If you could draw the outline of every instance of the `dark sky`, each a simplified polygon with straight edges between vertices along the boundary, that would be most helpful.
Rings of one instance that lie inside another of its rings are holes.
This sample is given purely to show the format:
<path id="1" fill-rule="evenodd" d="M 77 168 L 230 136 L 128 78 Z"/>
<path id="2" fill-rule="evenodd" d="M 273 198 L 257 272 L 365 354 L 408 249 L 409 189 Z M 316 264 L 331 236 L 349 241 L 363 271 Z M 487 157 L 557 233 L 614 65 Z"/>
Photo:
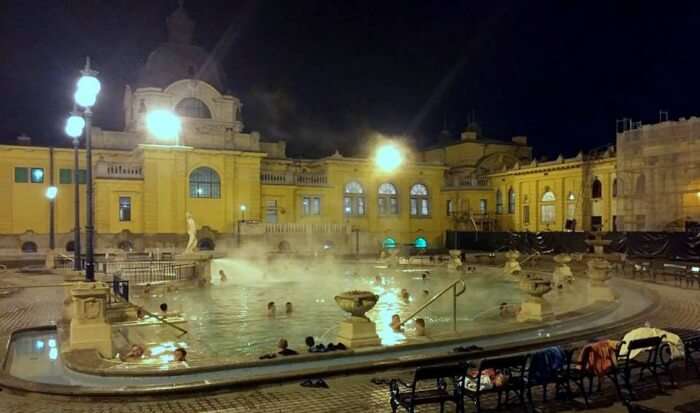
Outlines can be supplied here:
<path id="1" fill-rule="evenodd" d="M 579 150 L 615 142 L 615 118 L 628 117 L 654 123 L 661 108 L 669 111 L 672 118 L 700 114 L 700 59 L 698 51 L 700 3 L 621 1 L 329 1 L 281 1 L 189 0 L 184 4 L 196 23 L 195 40 L 210 51 L 218 44 L 231 92 L 243 100 L 246 130 L 260 130 L 267 138 L 288 140 L 291 155 L 324 155 L 337 147 L 346 153 L 359 146 L 372 131 L 410 135 L 421 144 L 433 144 L 445 121 L 454 136 L 464 127 L 473 111 L 486 136 L 507 140 L 513 135 L 527 135 L 538 156 L 574 155 Z M 21 131 L 31 135 L 37 143 L 58 145 L 67 142 L 62 130 L 66 113 L 71 109 L 74 81 L 86 55 L 91 55 L 104 85 L 96 111 L 96 124 L 111 129 L 122 129 L 121 103 L 124 84 L 133 82 L 148 53 L 166 38 L 164 18 L 178 5 L 176 0 L 41 0 L 7 0 L 0 2 L 0 142 L 12 142 Z"/>

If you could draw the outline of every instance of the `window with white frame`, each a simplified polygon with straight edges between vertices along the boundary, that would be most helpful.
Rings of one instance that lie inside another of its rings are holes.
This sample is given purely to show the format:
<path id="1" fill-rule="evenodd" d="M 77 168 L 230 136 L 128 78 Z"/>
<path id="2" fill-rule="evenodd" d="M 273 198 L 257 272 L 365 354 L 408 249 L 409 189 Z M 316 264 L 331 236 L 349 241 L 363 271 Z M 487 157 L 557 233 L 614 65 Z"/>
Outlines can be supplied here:
<path id="1" fill-rule="evenodd" d="M 316 215 L 320 215 L 320 196 L 304 196 L 302 200 L 303 211 L 303 215 L 308 216 Z"/>
<path id="2" fill-rule="evenodd" d="M 426 186 L 422 184 L 416 184 L 411 187 L 410 192 L 410 212 L 411 216 L 421 217 L 425 217 L 430 215 L 429 197 L 428 190 Z"/>
<path id="3" fill-rule="evenodd" d="M 546 188 L 544 193 L 541 199 L 541 222 L 548 225 L 550 224 L 554 224 L 556 219 L 556 197 L 554 193 L 547 188 Z"/>
<path id="4" fill-rule="evenodd" d="M 345 185 L 343 202 L 344 214 L 347 216 L 361 216 L 365 215 L 365 199 L 364 190 L 361 184 L 356 181 L 351 181 Z"/>
<path id="5" fill-rule="evenodd" d="M 398 215 L 399 211 L 398 192 L 394 184 L 388 183 L 382 183 L 378 188 L 378 209 L 380 215 Z"/>

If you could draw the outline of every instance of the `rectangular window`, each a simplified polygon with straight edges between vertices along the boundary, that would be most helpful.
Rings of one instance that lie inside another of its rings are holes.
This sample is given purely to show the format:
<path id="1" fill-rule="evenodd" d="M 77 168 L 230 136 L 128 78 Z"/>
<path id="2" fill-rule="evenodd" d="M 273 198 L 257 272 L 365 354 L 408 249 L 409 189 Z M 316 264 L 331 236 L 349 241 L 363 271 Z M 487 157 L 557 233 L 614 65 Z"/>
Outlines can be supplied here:
<path id="1" fill-rule="evenodd" d="M 31 172 L 30 179 L 31 183 L 43 183 L 44 181 L 44 169 L 42 168 L 31 168 Z"/>
<path id="2" fill-rule="evenodd" d="M 530 221 L 530 210 L 529 205 L 525 205 L 524 207 L 523 205 L 523 223 L 524 225 L 528 225 Z"/>
<path id="3" fill-rule="evenodd" d="M 27 183 L 29 179 L 29 173 L 28 168 L 22 167 L 16 167 L 15 170 L 15 182 L 18 183 Z"/>
<path id="4" fill-rule="evenodd" d="M 266 223 L 275 224 L 277 223 L 277 201 L 275 200 L 267 200 L 265 206 L 266 204 L 266 214 L 265 221 Z"/>
<path id="5" fill-rule="evenodd" d="M 320 215 L 320 197 L 303 197 L 303 212 L 305 216 L 314 215 Z"/>
<path id="6" fill-rule="evenodd" d="M 541 208 L 541 222 L 544 224 L 554 224 L 555 222 L 555 216 L 556 206 L 554 205 L 542 205 Z"/>
<path id="7" fill-rule="evenodd" d="M 420 215 L 424 216 L 428 216 L 429 215 L 429 211 L 428 200 L 426 199 L 421 199 L 420 201 L 421 208 Z"/>
<path id="8" fill-rule="evenodd" d="M 131 221 L 131 197 L 119 197 L 119 220 L 122 222 L 126 222 Z"/>
<path id="9" fill-rule="evenodd" d="M 59 183 L 62 184 L 70 184 L 72 183 L 72 179 L 73 171 L 72 169 L 60 169 L 59 172 Z"/>
<path id="10" fill-rule="evenodd" d="M 452 200 L 447 200 L 446 210 L 447 212 L 447 216 L 452 216 L 454 212 L 454 205 Z"/>
<path id="11" fill-rule="evenodd" d="M 390 208 L 390 213 L 394 215 L 396 215 L 399 213 L 398 206 L 398 199 L 394 197 L 390 197 L 392 198 L 389 198 Z"/>
<path id="12" fill-rule="evenodd" d="M 87 180 L 87 176 L 86 171 L 85 169 L 79 169 L 78 172 L 78 183 L 81 184 L 86 184 Z"/>
<path id="13" fill-rule="evenodd" d="M 357 199 L 356 197 L 357 205 L 357 214 L 362 216 L 363 215 L 365 214 L 365 210 L 364 197 L 358 197 Z"/>
<path id="14" fill-rule="evenodd" d="M 600 216 L 592 216 L 591 219 L 591 229 L 594 231 L 598 231 L 602 230 L 602 217 Z"/>
<path id="15" fill-rule="evenodd" d="M 485 199 L 480 199 L 479 208 L 480 206 L 479 212 L 480 210 L 480 214 L 487 214 L 487 200 Z"/>
<path id="16" fill-rule="evenodd" d="M 417 206 L 417 202 L 418 200 L 414 198 L 411 198 L 410 201 L 410 214 L 413 216 L 417 215 L 418 208 Z"/>
<path id="17" fill-rule="evenodd" d="M 387 210 L 386 205 L 387 198 L 383 197 L 379 197 L 378 200 L 378 204 L 379 214 L 381 215 L 385 215 L 387 214 Z"/>

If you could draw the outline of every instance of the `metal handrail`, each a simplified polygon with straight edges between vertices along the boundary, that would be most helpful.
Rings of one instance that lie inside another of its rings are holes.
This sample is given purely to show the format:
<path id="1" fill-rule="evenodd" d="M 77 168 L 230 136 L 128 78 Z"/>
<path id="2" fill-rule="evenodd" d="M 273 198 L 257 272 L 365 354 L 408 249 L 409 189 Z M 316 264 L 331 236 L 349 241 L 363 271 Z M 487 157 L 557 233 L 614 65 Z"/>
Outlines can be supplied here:
<path id="1" fill-rule="evenodd" d="M 137 305 L 126 300 L 122 297 L 113 293 L 112 291 L 108 291 L 110 295 L 115 298 L 119 301 L 130 306 L 142 310 L 146 314 L 150 316 L 155 318 L 162 323 L 179 331 L 183 333 L 176 337 L 182 337 L 183 335 L 188 334 L 188 331 L 176 325 L 165 320 L 165 318 L 158 315 L 147 310 L 143 307 Z"/>
<path id="2" fill-rule="evenodd" d="M 453 290 L 453 331 L 457 331 L 457 322 L 456 313 L 457 311 L 456 298 L 461 295 L 466 291 L 466 285 L 463 279 L 457 279 L 451 283 L 441 291 L 434 296 L 432 298 L 422 305 L 403 321 L 399 325 L 400 328 L 402 326 L 412 319 L 419 313 L 426 308 L 451 289 Z M 458 293 L 457 289 L 457 284 L 461 284 L 462 288 Z"/>
<path id="3" fill-rule="evenodd" d="M 521 265 L 523 264 L 532 258 L 535 258 L 533 257 L 538 256 L 542 254 L 539 252 L 535 252 L 535 253 L 528 256 L 519 263 Z"/>

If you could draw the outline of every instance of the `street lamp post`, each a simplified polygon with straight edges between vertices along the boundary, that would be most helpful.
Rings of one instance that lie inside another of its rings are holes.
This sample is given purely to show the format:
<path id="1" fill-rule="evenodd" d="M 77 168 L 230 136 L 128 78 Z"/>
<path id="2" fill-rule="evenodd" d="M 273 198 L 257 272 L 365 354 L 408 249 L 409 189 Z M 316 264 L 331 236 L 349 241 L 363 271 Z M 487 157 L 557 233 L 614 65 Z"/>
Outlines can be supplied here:
<path id="1" fill-rule="evenodd" d="M 245 204 L 241 204 L 240 207 L 241 214 L 241 218 L 237 222 L 237 245 L 240 249 L 241 243 L 241 223 L 245 221 L 245 213 L 247 209 L 247 207 Z"/>
<path id="2" fill-rule="evenodd" d="M 50 206 L 49 234 L 49 248 L 52 252 L 55 248 L 55 224 L 54 211 L 55 199 L 57 195 L 58 191 L 57 187 L 53 185 L 53 182 L 51 182 L 45 193 L 46 198 L 49 200 Z"/>
<path id="3" fill-rule="evenodd" d="M 74 109 L 67 121 L 65 130 L 66 134 L 72 138 L 74 151 L 74 197 L 75 201 L 74 212 L 75 217 L 74 232 L 74 270 L 78 271 L 82 270 L 81 255 L 80 202 L 79 182 L 80 178 L 79 159 L 79 154 L 80 136 L 82 135 L 85 124 L 84 120 Z"/>
<path id="4" fill-rule="evenodd" d="M 87 240 L 86 251 L 86 263 L 85 267 L 86 275 L 86 281 L 95 281 L 94 248 L 94 194 L 92 170 L 92 156 L 91 139 L 92 107 L 96 103 L 96 99 L 101 87 L 100 83 L 96 76 L 98 73 L 90 68 L 90 60 L 88 56 L 84 69 L 81 72 L 81 76 L 77 83 L 77 89 L 74 95 L 74 99 L 76 104 L 84 109 L 82 113 L 86 147 L 86 203 L 86 236 Z M 74 117 L 73 116 L 69 120 L 69 124 Z M 67 124 L 67 129 L 71 125 Z"/>

